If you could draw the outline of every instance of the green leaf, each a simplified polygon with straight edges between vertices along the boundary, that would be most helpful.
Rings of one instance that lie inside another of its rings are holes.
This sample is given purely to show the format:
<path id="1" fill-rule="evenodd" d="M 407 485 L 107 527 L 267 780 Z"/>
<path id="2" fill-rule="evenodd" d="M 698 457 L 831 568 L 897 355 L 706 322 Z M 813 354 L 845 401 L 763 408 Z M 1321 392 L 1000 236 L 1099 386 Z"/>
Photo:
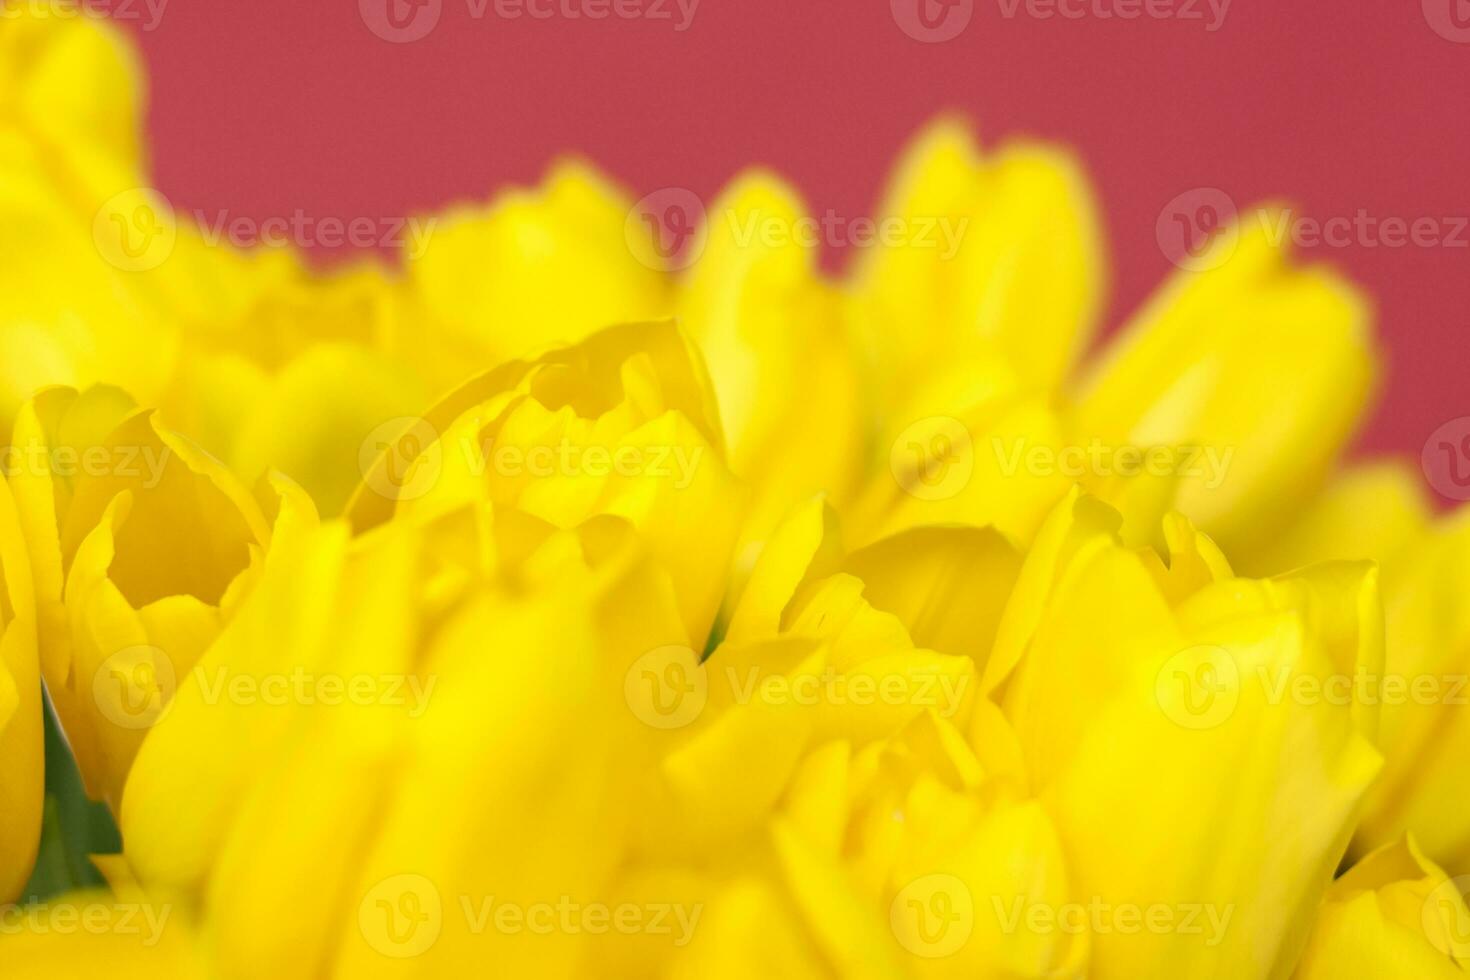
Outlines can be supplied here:
<path id="1" fill-rule="evenodd" d="M 24 893 L 26 901 L 42 901 L 70 890 L 104 885 L 103 879 L 89 859 L 92 854 L 113 854 L 121 851 L 120 835 L 106 806 L 87 797 L 71 750 L 58 723 L 48 697 L 45 712 L 45 768 L 46 799 L 41 845 L 35 869 Z"/>

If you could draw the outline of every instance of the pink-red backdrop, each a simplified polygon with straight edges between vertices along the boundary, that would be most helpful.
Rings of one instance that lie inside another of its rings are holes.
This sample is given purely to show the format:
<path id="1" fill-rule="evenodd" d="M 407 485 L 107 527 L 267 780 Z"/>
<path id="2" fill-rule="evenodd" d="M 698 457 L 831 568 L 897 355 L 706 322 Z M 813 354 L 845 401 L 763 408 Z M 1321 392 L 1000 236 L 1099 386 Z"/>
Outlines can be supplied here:
<path id="1" fill-rule="evenodd" d="M 570 149 L 588 155 L 640 194 L 664 186 L 684 186 L 707 198 L 746 163 L 767 163 L 796 182 L 816 213 L 870 213 L 894 155 L 916 127 L 942 110 L 959 109 L 975 120 L 985 142 L 1024 132 L 1072 144 L 1088 165 L 1104 208 L 1113 269 L 1109 325 L 1116 325 L 1171 268 L 1155 232 L 1160 213 L 1173 198 L 1199 187 L 1218 188 L 1242 206 L 1282 196 L 1315 218 L 1434 219 L 1441 243 L 1392 247 L 1356 231 L 1347 245 L 1308 250 L 1344 268 L 1376 297 L 1389 364 L 1387 383 L 1361 448 L 1418 454 L 1428 435 L 1447 420 L 1470 414 L 1464 379 L 1470 313 L 1470 230 L 1454 231 L 1470 212 L 1470 2 L 1459 0 L 1232 0 L 1147 0 L 996 0 L 924 0 L 934 31 L 923 30 L 915 0 L 701 0 L 685 30 L 675 0 L 659 0 L 670 20 L 642 0 L 641 17 L 588 18 L 600 0 L 536 0 L 551 18 L 507 17 L 523 0 L 418 0 L 427 7 L 402 7 L 396 35 L 379 0 L 172 0 L 156 18 L 137 0 L 127 1 L 152 74 L 151 124 L 157 185 L 181 208 L 227 209 L 233 215 L 395 216 L 488 194 L 506 182 L 533 182 L 553 156 Z M 961 32 L 940 44 L 914 39 L 950 33 L 969 16 Z"/>

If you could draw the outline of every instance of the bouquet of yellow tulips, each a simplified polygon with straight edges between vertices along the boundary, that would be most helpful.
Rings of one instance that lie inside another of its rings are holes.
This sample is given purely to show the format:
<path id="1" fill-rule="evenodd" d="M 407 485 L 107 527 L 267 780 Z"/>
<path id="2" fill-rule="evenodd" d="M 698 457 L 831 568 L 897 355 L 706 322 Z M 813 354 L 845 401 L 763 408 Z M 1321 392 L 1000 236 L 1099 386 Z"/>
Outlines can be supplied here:
<path id="1" fill-rule="evenodd" d="M 982 151 L 962 121 L 937 120 L 905 152 L 860 257 L 841 278 L 823 272 L 799 195 L 769 172 L 745 173 L 707 205 L 662 191 L 639 200 L 577 160 L 555 165 L 542 185 L 413 220 L 414 248 L 321 271 L 289 247 L 238 248 L 175 211 L 147 182 L 138 62 L 128 42 L 99 23 L 10 10 L 0 31 L 0 903 L 0 975 L 207 978 L 445 977 L 1240 980 L 1461 977 L 1470 970 L 1470 790 L 1457 753 L 1470 744 L 1470 516 L 1437 514 L 1411 464 L 1338 462 L 1373 393 L 1378 364 L 1369 303 L 1333 270 L 1297 264 L 1253 222 L 1222 229 L 1094 356 L 1104 277 L 1098 222 L 1085 176 L 1064 149 L 1025 140 Z"/>

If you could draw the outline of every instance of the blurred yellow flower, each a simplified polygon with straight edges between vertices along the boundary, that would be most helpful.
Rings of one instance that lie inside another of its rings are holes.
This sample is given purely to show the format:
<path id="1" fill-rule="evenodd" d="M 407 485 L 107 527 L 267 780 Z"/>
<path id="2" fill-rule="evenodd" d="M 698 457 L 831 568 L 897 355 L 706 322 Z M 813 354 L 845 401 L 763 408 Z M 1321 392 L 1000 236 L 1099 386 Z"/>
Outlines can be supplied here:
<path id="1" fill-rule="evenodd" d="M 1422 856 L 1411 837 L 1368 854 L 1329 889 L 1306 951 L 1294 976 L 1301 980 L 1314 980 L 1352 976 L 1412 980 L 1460 978 L 1470 966 L 1470 916 L 1463 899 L 1463 885 L 1448 878 L 1443 871 Z"/>
<path id="2" fill-rule="evenodd" d="M 1335 272 L 1297 264 L 1259 228 L 1230 228 L 1091 357 L 1107 280 L 1098 212 L 1082 170 L 1066 150 L 1025 140 L 982 151 L 963 122 L 942 118 L 915 138 L 847 275 L 823 270 L 823 225 L 779 176 L 750 170 L 705 204 L 684 188 L 635 197 L 582 161 L 556 163 L 541 184 L 417 219 L 400 267 L 372 258 L 321 271 L 293 247 L 242 247 L 151 189 L 137 128 L 143 96 L 131 46 L 96 21 L 49 16 L 5 4 L 0 21 L 0 475 L 0 903 L 0 953 L 9 976 L 334 977 L 504 975 L 548 977 L 1194 978 L 1453 977 L 1470 965 L 1470 830 L 1459 768 L 1470 641 L 1467 515 L 1436 516 L 1410 470 L 1390 461 L 1334 472 L 1378 375 L 1369 303 Z M 122 851 L 92 856 L 107 886 L 64 891 L 29 876 L 59 832 L 42 816 L 52 751 L 74 756 L 87 794 L 115 815 Z M 47 699 L 61 731 L 49 750 Z"/>
<path id="3" fill-rule="evenodd" d="M 10 446 L 10 479 L 23 543 L 35 574 L 35 600 L 39 615 L 42 673 L 91 795 L 117 807 L 133 756 L 148 729 L 162 717 L 178 679 L 212 642 L 250 568 L 265 546 L 268 532 L 258 504 L 225 468 L 182 438 L 158 426 L 151 412 L 135 410 L 126 395 L 115 389 L 48 389 L 22 408 Z"/>

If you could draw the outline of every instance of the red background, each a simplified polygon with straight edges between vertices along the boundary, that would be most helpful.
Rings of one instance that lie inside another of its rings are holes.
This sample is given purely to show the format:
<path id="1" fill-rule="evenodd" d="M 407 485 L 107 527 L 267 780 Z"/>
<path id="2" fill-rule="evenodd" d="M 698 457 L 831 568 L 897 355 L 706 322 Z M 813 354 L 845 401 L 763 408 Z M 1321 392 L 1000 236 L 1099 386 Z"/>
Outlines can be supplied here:
<path id="1" fill-rule="evenodd" d="M 1234 0 L 1218 31 L 1203 20 L 1098 18 L 1091 0 L 1082 19 L 1005 17 L 1000 0 L 974 0 L 973 20 L 956 39 L 922 44 L 900 31 L 888 0 L 703 0 L 687 32 L 664 20 L 604 20 L 472 18 L 466 0 L 443 0 L 442 21 L 415 43 L 389 44 L 368 29 L 355 0 L 172 0 L 153 30 L 134 22 L 152 76 L 151 124 L 157 185 L 181 208 L 227 209 L 238 215 L 394 216 L 488 195 L 504 182 L 533 182 L 556 154 L 574 149 L 596 161 L 639 194 L 664 186 L 685 186 L 707 198 L 746 163 L 767 163 L 796 182 L 818 215 L 829 208 L 848 216 L 871 212 L 895 154 L 914 129 L 943 109 L 959 109 L 975 120 L 985 143 L 1023 132 L 1071 144 L 1085 159 L 1105 212 L 1113 279 L 1109 323 L 1117 324 L 1171 268 L 1156 240 L 1155 223 L 1166 202 L 1195 187 L 1221 187 L 1240 205 L 1284 197 L 1312 216 L 1436 217 L 1470 215 L 1470 43 L 1455 43 L 1431 29 L 1431 16 L 1462 0 L 1306 0 Z M 1346 270 L 1376 297 L 1389 364 L 1382 400 L 1362 446 L 1417 454 L 1426 437 L 1445 420 L 1470 413 L 1462 382 L 1470 314 L 1470 248 L 1358 246 L 1313 250 Z"/>

